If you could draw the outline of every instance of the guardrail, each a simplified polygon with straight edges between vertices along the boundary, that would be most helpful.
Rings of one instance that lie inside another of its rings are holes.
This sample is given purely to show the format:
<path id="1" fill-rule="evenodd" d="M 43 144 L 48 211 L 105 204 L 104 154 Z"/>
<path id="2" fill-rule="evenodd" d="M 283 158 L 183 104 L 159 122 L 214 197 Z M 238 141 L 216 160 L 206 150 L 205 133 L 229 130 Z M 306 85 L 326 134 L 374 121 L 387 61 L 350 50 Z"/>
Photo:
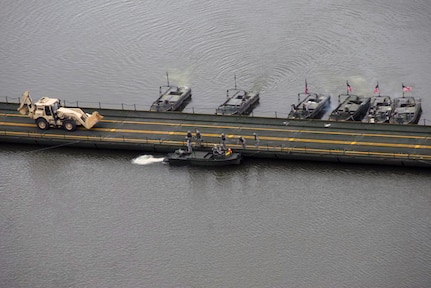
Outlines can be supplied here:
<path id="1" fill-rule="evenodd" d="M 124 110 L 139 111 L 149 111 L 149 107 L 146 105 L 137 104 L 121 103 L 98 102 L 84 101 L 73 101 L 61 100 L 61 104 L 65 107 L 77 107 L 81 108 L 104 109 Z M 253 111 L 248 115 L 244 115 L 244 117 L 260 117 L 277 118 L 286 119 L 289 112 L 265 111 L 261 111 L 257 113 Z M 215 114 L 216 110 L 215 108 L 199 107 L 194 106 L 190 107 L 185 107 L 182 112 L 194 114 Z M 0 102 L 15 104 L 19 105 L 20 101 L 20 97 L 16 97 L 0 96 Z"/>

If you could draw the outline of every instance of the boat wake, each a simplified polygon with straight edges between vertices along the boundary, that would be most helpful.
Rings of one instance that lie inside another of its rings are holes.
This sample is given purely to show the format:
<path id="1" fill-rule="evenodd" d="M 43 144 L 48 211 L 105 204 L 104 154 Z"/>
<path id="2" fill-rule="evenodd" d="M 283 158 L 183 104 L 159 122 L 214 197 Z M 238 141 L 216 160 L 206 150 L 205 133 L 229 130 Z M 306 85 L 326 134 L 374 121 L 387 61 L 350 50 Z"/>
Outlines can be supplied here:
<path id="1" fill-rule="evenodd" d="M 151 155 L 142 155 L 138 157 L 131 160 L 132 164 L 141 165 L 150 165 L 150 164 L 163 162 L 163 156 L 162 158 L 158 158 L 154 157 Z"/>

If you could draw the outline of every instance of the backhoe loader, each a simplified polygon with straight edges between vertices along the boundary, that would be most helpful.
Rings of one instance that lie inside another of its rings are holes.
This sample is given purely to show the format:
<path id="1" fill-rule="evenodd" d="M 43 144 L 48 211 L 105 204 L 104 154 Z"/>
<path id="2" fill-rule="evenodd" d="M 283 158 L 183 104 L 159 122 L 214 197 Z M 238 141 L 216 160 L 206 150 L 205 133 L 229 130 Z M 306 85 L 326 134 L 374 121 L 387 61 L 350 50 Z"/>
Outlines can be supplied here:
<path id="1" fill-rule="evenodd" d="M 41 99 L 34 103 L 30 97 L 29 91 L 25 91 L 22 96 L 18 110 L 22 115 L 26 115 L 35 120 L 37 127 L 42 130 L 46 130 L 52 127 L 62 128 L 67 131 L 75 131 L 78 126 L 83 126 L 87 129 L 90 129 L 104 117 L 95 110 L 91 115 L 82 111 L 80 108 L 71 108 L 61 107 L 60 100 L 56 98 L 42 97 Z"/>

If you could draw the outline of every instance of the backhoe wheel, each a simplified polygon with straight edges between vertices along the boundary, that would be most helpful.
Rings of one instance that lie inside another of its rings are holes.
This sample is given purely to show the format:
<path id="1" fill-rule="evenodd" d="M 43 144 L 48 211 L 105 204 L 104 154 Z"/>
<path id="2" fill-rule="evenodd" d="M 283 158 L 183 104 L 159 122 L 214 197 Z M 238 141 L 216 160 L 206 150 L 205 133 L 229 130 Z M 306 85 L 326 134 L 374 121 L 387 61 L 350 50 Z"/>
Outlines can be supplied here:
<path id="1" fill-rule="evenodd" d="M 76 126 L 75 122 L 71 119 L 67 119 L 63 121 L 63 129 L 67 131 L 71 132 L 76 130 Z"/>
<path id="2" fill-rule="evenodd" d="M 36 118 L 36 123 L 38 128 L 41 130 L 48 130 L 49 128 L 49 123 L 43 118 L 38 118 L 37 120 Z"/>

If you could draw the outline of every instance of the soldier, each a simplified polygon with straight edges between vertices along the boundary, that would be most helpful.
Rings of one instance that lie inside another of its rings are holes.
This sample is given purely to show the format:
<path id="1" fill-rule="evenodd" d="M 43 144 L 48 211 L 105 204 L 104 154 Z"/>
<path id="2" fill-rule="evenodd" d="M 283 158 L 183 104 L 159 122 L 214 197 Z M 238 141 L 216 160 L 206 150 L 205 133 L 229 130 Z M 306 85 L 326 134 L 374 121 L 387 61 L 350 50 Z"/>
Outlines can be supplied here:
<path id="1" fill-rule="evenodd" d="M 187 153 L 191 154 L 192 152 L 192 143 L 190 139 L 187 139 Z"/>
<path id="2" fill-rule="evenodd" d="M 226 148 L 226 138 L 224 133 L 222 133 L 221 136 L 221 144 L 223 149 L 225 150 Z"/>
<path id="3" fill-rule="evenodd" d="M 256 147 L 258 147 L 260 142 L 258 135 L 255 133 L 253 133 L 254 138 Z"/>
<path id="4" fill-rule="evenodd" d="M 238 140 L 238 143 L 241 144 L 243 149 L 247 148 L 246 147 L 246 141 L 244 137 L 240 136 Z"/>
<path id="5" fill-rule="evenodd" d="M 202 143 L 202 139 L 200 131 L 197 129 L 196 130 L 196 143 L 199 145 L 203 144 Z"/>
<path id="6" fill-rule="evenodd" d="M 186 135 L 186 139 L 187 141 L 192 139 L 192 134 L 190 130 L 188 130 Z"/>

